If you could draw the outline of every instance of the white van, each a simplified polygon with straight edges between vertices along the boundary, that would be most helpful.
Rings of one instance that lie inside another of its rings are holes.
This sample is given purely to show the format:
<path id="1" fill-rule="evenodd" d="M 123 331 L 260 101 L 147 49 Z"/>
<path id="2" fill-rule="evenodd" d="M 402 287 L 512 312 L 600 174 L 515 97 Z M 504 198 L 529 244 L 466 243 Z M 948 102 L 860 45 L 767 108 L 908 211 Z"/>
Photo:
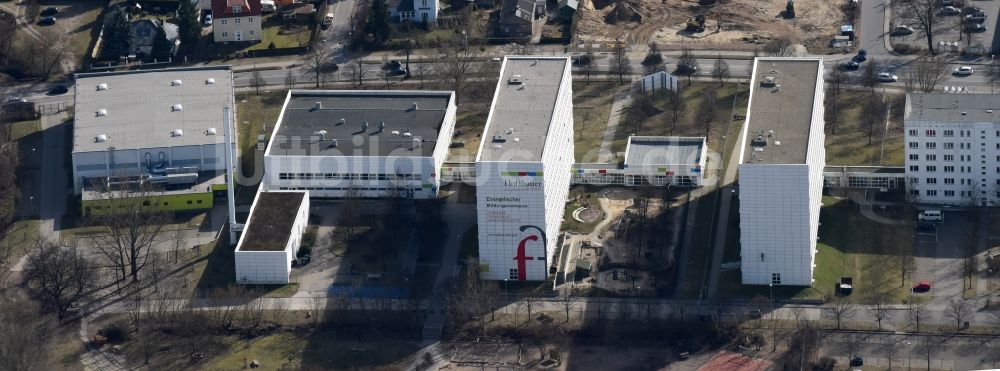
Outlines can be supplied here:
<path id="1" fill-rule="evenodd" d="M 919 213 L 918 217 L 918 221 L 923 222 L 943 222 L 943 213 L 939 210 L 924 210 Z"/>
<path id="2" fill-rule="evenodd" d="M 333 20 L 333 13 L 327 13 L 322 22 L 322 25 L 325 26 L 329 26 L 332 24 Z"/>

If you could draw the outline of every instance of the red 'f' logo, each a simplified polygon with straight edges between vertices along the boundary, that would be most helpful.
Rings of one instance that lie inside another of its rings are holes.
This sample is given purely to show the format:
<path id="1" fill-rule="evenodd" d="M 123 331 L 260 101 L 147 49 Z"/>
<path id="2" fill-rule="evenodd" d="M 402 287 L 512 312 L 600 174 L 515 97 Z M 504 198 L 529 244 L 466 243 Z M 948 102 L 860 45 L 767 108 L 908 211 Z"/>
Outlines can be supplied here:
<path id="1" fill-rule="evenodd" d="M 537 241 L 538 237 L 535 235 L 529 235 L 520 241 L 517 251 L 517 255 L 512 259 L 518 261 L 518 280 L 522 281 L 526 280 L 526 261 L 530 260 L 534 260 L 534 257 L 526 256 L 525 249 L 527 241 Z"/>

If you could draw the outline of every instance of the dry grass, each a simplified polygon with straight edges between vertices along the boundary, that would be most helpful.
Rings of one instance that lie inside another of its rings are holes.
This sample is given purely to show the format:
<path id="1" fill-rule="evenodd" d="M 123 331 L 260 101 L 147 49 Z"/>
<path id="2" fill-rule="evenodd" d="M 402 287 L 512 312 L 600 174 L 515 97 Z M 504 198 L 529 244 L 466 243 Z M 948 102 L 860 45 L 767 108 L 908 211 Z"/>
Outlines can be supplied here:
<path id="1" fill-rule="evenodd" d="M 613 82 L 592 82 L 588 84 L 584 82 L 575 82 L 573 87 L 574 97 L 574 135 L 575 157 L 579 162 L 596 162 L 596 154 L 601 145 L 610 114 L 614 96 L 628 88 Z"/>
<path id="2" fill-rule="evenodd" d="M 878 125 L 874 128 L 871 143 L 868 143 L 869 128 L 861 120 L 863 104 L 871 97 L 867 91 L 852 91 L 844 90 L 840 94 L 841 98 L 834 110 L 840 113 L 835 127 L 828 114 L 826 141 L 826 163 L 833 165 L 870 165 L 903 166 L 904 153 L 903 146 L 903 127 L 902 118 L 905 96 L 897 93 L 891 93 L 887 95 L 890 105 L 890 118 L 888 128 L 885 134 L 884 151 L 883 155 L 882 132 L 886 125 Z"/>
<path id="3" fill-rule="evenodd" d="M 262 133 L 269 135 L 275 124 L 282 105 L 287 94 L 287 90 L 263 91 L 259 96 L 251 93 L 238 94 L 236 98 L 236 116 L 238 131 L 238 146 L 240 153 L 240 166 L 245 176 L 253 173 L 256 156 L 257 136 Z"/>

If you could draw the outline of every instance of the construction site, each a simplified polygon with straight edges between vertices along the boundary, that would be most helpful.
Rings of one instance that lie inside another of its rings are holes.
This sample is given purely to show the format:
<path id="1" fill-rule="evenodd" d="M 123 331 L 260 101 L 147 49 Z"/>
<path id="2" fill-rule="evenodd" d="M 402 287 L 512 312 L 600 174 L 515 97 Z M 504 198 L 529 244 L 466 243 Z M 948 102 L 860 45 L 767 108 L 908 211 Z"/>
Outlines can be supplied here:
<path id="1" fill-rule="evenodd" d="M 854 4 L 847 0 L 793 0 L 794 12 L 788 13 L 788 0 L 582 0 L 580 5 L 576 27 L 576 41 L 580 43 L 605 43 L 620 39 L 631 44 L 644 44 L 655 43 L 662 46 L 701 49 L 751 50 L 762 48 L 773 40 L 782 39 L 791 42 L 793 53 L 820 53 L 838 51 L 829 48 L 829 39 L 838 34 L 840 25 L 852 23 L 855 12 Z"/>

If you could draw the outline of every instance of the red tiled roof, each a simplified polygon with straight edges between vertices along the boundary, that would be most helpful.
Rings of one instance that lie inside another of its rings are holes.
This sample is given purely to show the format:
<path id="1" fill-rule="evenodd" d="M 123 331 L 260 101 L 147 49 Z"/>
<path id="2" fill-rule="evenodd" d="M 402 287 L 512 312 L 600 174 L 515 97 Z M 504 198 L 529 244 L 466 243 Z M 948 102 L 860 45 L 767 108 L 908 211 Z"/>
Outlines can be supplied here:
<path id="1" fill-rule="evenodd" d="M 215 19 L 231 17 L 261 16 L 261 5 L 260 0 L 212 0 L 212 12 Z M 233 6 L 241 6 L 241 12 L 237 13 L 233 13 Z"/>

